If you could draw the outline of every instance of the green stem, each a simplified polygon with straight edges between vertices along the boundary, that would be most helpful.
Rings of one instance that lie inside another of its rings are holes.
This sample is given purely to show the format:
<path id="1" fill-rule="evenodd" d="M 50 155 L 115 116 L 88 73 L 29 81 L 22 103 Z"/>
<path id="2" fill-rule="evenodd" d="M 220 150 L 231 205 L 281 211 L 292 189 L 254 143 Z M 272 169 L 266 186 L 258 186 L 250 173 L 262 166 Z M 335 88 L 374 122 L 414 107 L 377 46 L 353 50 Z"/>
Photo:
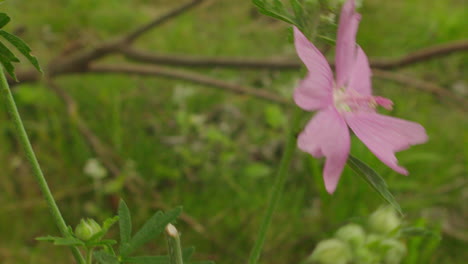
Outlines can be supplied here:
<path id="1" fill-rule="evenodd" d="M 87 249 L 87 251 L 86 264 L 92 264 L 93 250 L 93 248 L 91 248 Z"/>
<path id="2" fill-rule="evenodd" d="M 24 127 L 19 113 L 12 95 L 2 66 L 0 66 L 0 93 L 5 94 L 6 104 L 7 108 L 12 118 L 16 128 L 20 143 L 24 149 L 27 159 L 31 165 L 32 171 L 37 181 L 47 203 L 50 211 L 57 226 L 61 233 L 65 237 L 71 237 L 66 224 L 55 201 L 44 177 Z M 80 252 L 76 247 L 72 247 L 72 253 L 79 264 L 84 264 L 85 262 L 83 257 Z"/>
<path id="3" fill-rule="evenodd" d="M 166 227 L 165 231 L 166 237 L 169 253 L 170 263 L 173 264 L 183 264 L 183 258 L 181 245 L 180 240 L 180 236 L 177 230 L 172 224 L 168 224 Z"/>
<path id="4" fill-rule="evenodd" d="M 296 107 L 293 114 L 291 123 L 287 138 L 286 146 L 280 164 L 275 180 L 272 190 L 269 202 L 258 236 L 250 255 L 248 264 L 256 264 L 259 260 L 263 245 L 265 240 L 266 234 L 272 219 L 272 216 L 274 212 L 282 192 L 286 178 L 288 174 L 287 172 L 292 159 L 293 154 L 296 147 L 296 130 L 299 122 L 299 118 L 301 113 L 300 109 Z"/>

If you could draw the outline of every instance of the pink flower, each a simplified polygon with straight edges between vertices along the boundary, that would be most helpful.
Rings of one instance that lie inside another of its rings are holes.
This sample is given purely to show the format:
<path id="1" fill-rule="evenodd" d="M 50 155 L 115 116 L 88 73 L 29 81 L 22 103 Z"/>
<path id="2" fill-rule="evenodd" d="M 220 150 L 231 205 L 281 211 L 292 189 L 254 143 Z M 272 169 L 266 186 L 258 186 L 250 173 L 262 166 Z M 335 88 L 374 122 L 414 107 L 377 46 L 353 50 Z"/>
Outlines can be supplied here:
<path id="1" fill-rule="evenodd" d="M 334 192 L 348 157 L 350 149 L 350 136 L 348 126 L 361 141 L 385 164 L 392 169 L 401 174 L 407 175 L 408 171 L 399 165 L 394 153 L 406 149 L 412 145 L 424 143 L 427 139 L 425 129 L 417 123 L 378 114 L 375 109 L 379 105 L 390 110 L 393 104 L 391 100 L 381 97 L 372 95 L 371 86 L 371 72 L 366 54 L 355 42 L 355 38 L 360 18 L 359 14 L 355 12 L 354 1 L 350 0 L 344 4 L 341 13 L 338 31 L 335 63 L 336 67 L 336 77 L 334 81 L 331 69 L 325 58 L 320 52 L 298 29 L 294 28 L 295 45 L 298 55 L 306 66 L 309 72 L 294 91 L 294 99 L 297 105 L 303 109 L 309 111 L 318 110 L 318 112 L 308 124 L 298 138 L 298 147 L 302 150 L 317 158 L 326 157 L 323 175 L 326 188 L 329 193 Z"/>

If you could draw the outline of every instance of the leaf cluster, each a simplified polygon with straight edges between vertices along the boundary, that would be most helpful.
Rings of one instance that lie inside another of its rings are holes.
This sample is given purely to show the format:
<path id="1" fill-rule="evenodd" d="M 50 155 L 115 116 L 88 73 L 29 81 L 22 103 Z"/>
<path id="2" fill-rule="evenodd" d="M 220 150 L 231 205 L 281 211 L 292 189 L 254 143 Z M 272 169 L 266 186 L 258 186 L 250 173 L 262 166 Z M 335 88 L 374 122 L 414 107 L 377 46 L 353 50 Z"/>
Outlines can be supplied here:
<path id="1" fill-rule="evenodd" d="M 161 211 L 157 212 L 132 236 L 132 227 L 130 211 L 125 202 L 121 201 L 119 205 L 118 215 L 107 219 L 103 222 L 101 231 L 92 236 L 89 240 L 85 241 L 79 239 L 73 234 L 73 230 L 69 227 L 70 237 L 59 237 L 47 236 L 38 238 L 36 240 L 53 242 L 55 245 L 66 246 L 80 246 L 86 248 L 90 252 L 96 248 L 101 248 L 92 254 L 97 263 L 104 264 L 118 264 L 123 263 L 146 264 L 172 264 L 169 255 L 139 256 L 130 256 L 133 252 L 163 232 L 166 226 L 176 220 L 182 211 L 182 207 L 178 207 L 165 213 Z M 103 239 L 104 235 L 109 231 L 110 227 L 118 222 L 120 231 L 120 241 L 118 255 L 114 250 L 112 246 L 118 243 L 116 240 L 108 239 Z M 194 247 L 189 247 L 182 251 L 184 263 L 189 264 L 211 264 L 211 261 L 189 261 L 195 251 Z"/>
<path id="2" fill-rule="evenodd" d="M 29 46 L 20 38 L 12 34 L 7 32 L 1 29 L 9 23 L 11 19 L 8 15 L 4 13 L 0 13 L 0 36 L 2 37 L 19 51 L 38 71 L 42 72 L 37 59 L 30 54 L 31 50 Z M 14 54 L 11 50 L 0 41 L 0 62 L 6 70 L 11 77 L 17 81 L 15 73 L 15 68 L 13 63 L 21 62 Z"/>

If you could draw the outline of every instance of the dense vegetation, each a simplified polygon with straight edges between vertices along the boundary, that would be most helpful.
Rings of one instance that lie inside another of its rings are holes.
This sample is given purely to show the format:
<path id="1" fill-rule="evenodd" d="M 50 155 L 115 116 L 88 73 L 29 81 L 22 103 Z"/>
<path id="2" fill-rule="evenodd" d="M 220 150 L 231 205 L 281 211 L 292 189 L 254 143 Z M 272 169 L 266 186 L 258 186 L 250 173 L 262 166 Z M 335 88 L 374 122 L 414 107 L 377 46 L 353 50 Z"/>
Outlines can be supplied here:
<path id="1" fill-rule="evenodd" d="M 108 157 L 120 170 L 120 174 L 94 180 L 84 173 L 84 166 L 97 155 L 78 128 L 80 123 L 67 113 L 67 108 L 45 82 L 19 84 L 14 89 L 14 94 L 41 164 L 66 219 L 74 226 L 82 217 L 104 218 L 115 214 L 115 196 L 122 196 L 133 211 L 135 225 L 139 225 L 156 210 L 183 205 L 186 214 L 179 223 L 184 244 L 197 246 L 197 256 L 223 263 L 244 263 L 254 239 L 284 144 L 284 136 L 292 107 L 181 81 L 123 75 L 80 74 L 56 78 L 56 82 L 76 100 L 81 117 L 97 137 L 112 151 Z M 405 263 L 461 263 L 468 258 L 466 247 L 467 183 L 468 141 L 466 112 L 450 98 L 442 98 L 428 92 L 376 78 L 373 83 L 375 93 L 393 99 L 396 108 L 388 114 L 422 123 L 431 138 L 429 142 L 398 154 L 400 161 L 411 172 L 409 177 L 398 175 L 382 164 L 358 141 L 353 141 L 352 153 L 369 163 L 384 177 L 404 210 L 406 222 L 421 225 L 442 233 L 442 240 L 433 251 L 436 242 L 414 239 L 409 242 L 410 253 Z M 349 221 L 362 221 L 383 202 L 371 188 L 347 167 L 335 194 L 331 196 L 325 192 L 320 169 L 322 163 L 297 150 L 285 190 L 265 245 L 263 263 L 296 263 L 310 253 L 318 241 L 328 237 L 340 226 Z M 174 6 L 174 1 L 77 0 L 73 1 L 48 0 L 44 1 L 7 1 L 0 7 L 14 19 L 7 27 L 28 42 L 43 65 L 51 64 L 56 56 L 67 56 L 80 48 L 85 48 L 133 29 Z M 139 39 L 135 46 L 159 53 L 270 58 L 296 58 L 287 24 L 259 15 L 249 1 L 209 1 L 163 25 Z M 52 260 L 71 260 L 68 250 L 33 240 L 38 236 L 56 232 L 17 141 L 6 111 L 0 111 L 0 203 L 0 263 L 48 263 Z M 400 1 L 366 0 L 359 11 L 363 16 L 357 40 L 370 57 L 395 57 L 429 46 L 466 38 L 466 5 L 461 1 L 418 0 Z M 468 56 L 465 52 L 427 61 L 397 71 L 437 84 L 466 100 Z M 243 84 L 290 98 L 294 87 L 303 72 L 296 71 L 243 70 L 214 68 L 195 71 L 226 81 Z M 163 241 L 156 241 L 145 250 L 155 252 L 164 251 Z M 120 63 L 121 57 L 107 59 L 112 63 Z M 304 113 L 304 124 L 311 115 Z"/>

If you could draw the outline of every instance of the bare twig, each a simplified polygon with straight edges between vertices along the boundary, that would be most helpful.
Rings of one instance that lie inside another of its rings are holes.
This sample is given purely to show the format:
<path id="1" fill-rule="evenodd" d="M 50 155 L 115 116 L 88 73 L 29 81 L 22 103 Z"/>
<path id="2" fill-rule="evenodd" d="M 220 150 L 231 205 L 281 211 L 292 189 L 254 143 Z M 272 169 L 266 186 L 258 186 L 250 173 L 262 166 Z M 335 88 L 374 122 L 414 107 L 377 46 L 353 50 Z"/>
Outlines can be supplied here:
<path id="1" fill-rule="evenodd" d="M 384 69 L 390 69 L 399 68 L 413 64 L 425 61 L 439 57 L 448 55 L 455 52 L 468 50 L 468 40 L 461 40 L 455 42 L 438 45 L 426 48 L 410 53 L 399 58 L 393 59 L 377 59 L 375 58 L 371 60 L 371 65 L 373 68 Z"/>
<path id="2" fill-rule="evenodd" d="M 128 47 L 124 47 L 118 51 L 131 60 L 145 63 L 162 64 L 176 66 L 199 67 L 217 67 L 257 69 L 284 70 L 295 70 L 302 67 L 302 63 L 296 59 L 258 59 L 235 57 L 213 57 L 169 54 L 154 54 Z M 414 52 L 408 54 L 399 58 L 391 59 L 370 59 L 370 64 L 373 69 L 391 69 L 406 66 L 438 57 L 448 55 L 455 52 L 468 50 L 468 41 L 456 41 L 458 42 L 448 43 L 427 48 Z M 334 60 L 329 60 L 330 65 L 334 66 Z"/>
<path id="3" fill-rule="evenodd" d="M 226 57 L 211 57 L 187 55 L 163 54 L 156 54 L 135 49 L 130 47 L 126 47 L 118 51 L 121 53 L 127 58 L 136 62 L 139 62 L 153 64 L 160 64 L 172 66 L 193 67 L 214 67 L 235 68 L 258 69 L 281 70 L 296 70 L 303 66 L 298 60 L 284 59 L 261 59 Z"/>
<path id="4" fill-rule="evenodd" d="M 89 72 L 100 73 L 108 73 L 113 74 L 117 73 L 126 74 L 132 74 L 144 76 L 158 76 L 173 79 L 183 80 L 197 84 L 201 84 L 229 91 L 240 94 L 245 94 L 254 96 L 265 100 L 282 104 L 288 104 L 290 101 L 282 97 L 263 90 L 256 89 L 236 84 L 226 82 L 200 74 L 190 72 L 181 70 L 178 70 L 157 66 L 121 65 L 102 65 L 94 64 L 89 67 Z"/>
<path id="5" fill-rule="evenodd" d="M 455 101 L 467 112 L 468 106 L 468 102 L 463 98 L 454 94 L 449 90 L 439 86 L 433 83 L 416 79 L 413 78 L 404 74 L 391 72 L 389 71 L 373 69 L 373 75 L 374 77 L 391 81 L 416 88 L 420 90 L 432 93 L 442 97 L 446 97 L 450 98 Z"/>
<path id="6" fill-rule="evenodd" d="M 186 3 L 170 11 L 164 15 L 155 19 L 147 24 L 133 31 L 123 38 L 122 41 L 126 43 L 130 43 L 132 42 L 143 34 L 157 26 L 158 26 L 179 15 L 189 10 L 204 1 L 202 0 L 193 0 L 191 1 Z"/>

